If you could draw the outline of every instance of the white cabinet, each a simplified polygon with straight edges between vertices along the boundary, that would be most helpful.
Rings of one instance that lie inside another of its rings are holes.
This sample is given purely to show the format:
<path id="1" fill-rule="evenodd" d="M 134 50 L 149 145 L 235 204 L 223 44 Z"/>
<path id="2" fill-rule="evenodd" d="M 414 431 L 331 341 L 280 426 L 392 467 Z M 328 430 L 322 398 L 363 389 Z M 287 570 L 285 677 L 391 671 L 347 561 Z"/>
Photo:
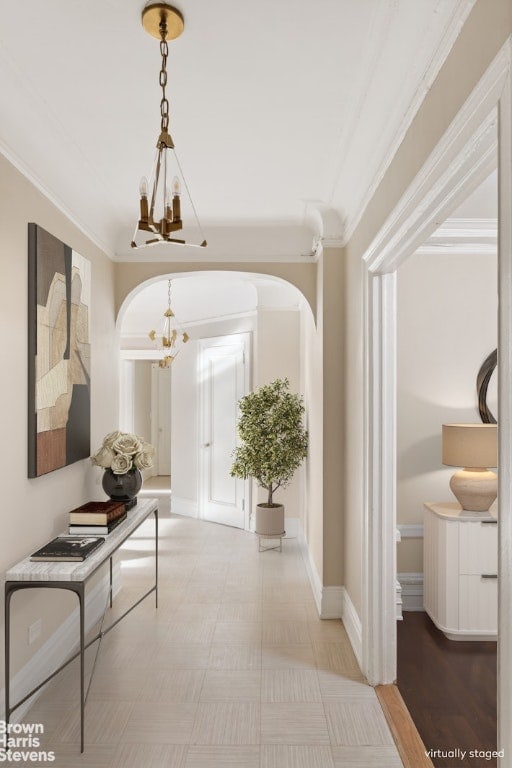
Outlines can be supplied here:
<path id="1" fill-rule="evenodd" d="M 494 516 L 484 517 L 461 512 L 460 506 L 455 503 L 425 503 L 424 508 L 424 607 L 435 624 L 451 640 L 493 640 L 497 638 L 497 521 Z"/>

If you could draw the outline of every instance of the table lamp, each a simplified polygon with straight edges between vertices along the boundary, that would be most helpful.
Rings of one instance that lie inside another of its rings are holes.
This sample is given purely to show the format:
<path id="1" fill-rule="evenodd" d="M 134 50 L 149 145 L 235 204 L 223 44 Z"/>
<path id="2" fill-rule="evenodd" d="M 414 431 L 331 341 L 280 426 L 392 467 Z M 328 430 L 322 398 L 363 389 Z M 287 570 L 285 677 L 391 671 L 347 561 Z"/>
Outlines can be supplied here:
<path id="1" fill-rule="evenodd" d="M 497 475 L 487 467 L 497 467 L 497 424 L 442 424 L 442 463 L 449 466 L 464 467 L 453 475 L 450 481 L 450 488 L 462 507 L 463 512 L 487 512 L 497 496 Z"/>

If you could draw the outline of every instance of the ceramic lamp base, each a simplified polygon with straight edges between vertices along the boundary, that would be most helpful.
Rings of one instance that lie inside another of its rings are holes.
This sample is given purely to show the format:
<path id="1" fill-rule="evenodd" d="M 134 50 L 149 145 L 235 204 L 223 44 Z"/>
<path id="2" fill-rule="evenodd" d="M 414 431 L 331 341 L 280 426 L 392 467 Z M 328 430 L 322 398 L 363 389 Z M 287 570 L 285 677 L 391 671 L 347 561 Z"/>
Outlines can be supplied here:
<path id="1" fill-rule="evenodd" d="M 486 512 L 495 500 L 497 496 L 497 474 L 487 469 L 466 468 L 455 473 L 450 480 L 450 487 L 453 493 L 461 505 L 464 511 L 479 512 Z"/>

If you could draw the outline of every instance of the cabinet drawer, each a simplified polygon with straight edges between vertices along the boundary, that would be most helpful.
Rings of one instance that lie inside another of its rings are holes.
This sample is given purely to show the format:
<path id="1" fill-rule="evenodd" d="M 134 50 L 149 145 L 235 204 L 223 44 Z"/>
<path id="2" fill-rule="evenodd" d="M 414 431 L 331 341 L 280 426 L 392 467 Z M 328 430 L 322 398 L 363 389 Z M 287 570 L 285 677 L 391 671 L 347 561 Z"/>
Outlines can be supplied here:
<path id="1" fill-rule="evenodd" d="M 497 578 L 483 578 L 479 575 L 464 575 L 459 577 L 459 628 L 470 631 L 491 632 L 497 632 Z"/>
<path id="2" fill-rule="evenodd" d="M 483 573 L 497 573 L 497 523 L 471 522 L 460 522 L 459 527 L 459 573 L 479 575 Z"/>

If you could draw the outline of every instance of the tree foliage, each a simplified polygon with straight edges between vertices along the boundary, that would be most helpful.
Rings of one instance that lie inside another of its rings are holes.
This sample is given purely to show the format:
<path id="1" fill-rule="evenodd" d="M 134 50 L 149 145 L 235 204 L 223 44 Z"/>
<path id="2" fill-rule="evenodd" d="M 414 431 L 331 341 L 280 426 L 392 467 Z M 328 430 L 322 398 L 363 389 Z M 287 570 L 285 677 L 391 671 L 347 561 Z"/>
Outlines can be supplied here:
<path id="1" fill-rule="evenodd" d="M 241 445 L 235 449 L 231 475 L 245 479 L 250 476 L 256 479 L 259 485 L 268 491 L 268 504 L 273 505 L 273 493 L 280 487 L 286 486 L 307 454 L 308 435 L 303 425 L 304 407 L 302 397 L 289 391 L 289 381 L 285 378 L 260 387 L 239 400 L 240 415 L 238 423 L 238 429 Z"/>

